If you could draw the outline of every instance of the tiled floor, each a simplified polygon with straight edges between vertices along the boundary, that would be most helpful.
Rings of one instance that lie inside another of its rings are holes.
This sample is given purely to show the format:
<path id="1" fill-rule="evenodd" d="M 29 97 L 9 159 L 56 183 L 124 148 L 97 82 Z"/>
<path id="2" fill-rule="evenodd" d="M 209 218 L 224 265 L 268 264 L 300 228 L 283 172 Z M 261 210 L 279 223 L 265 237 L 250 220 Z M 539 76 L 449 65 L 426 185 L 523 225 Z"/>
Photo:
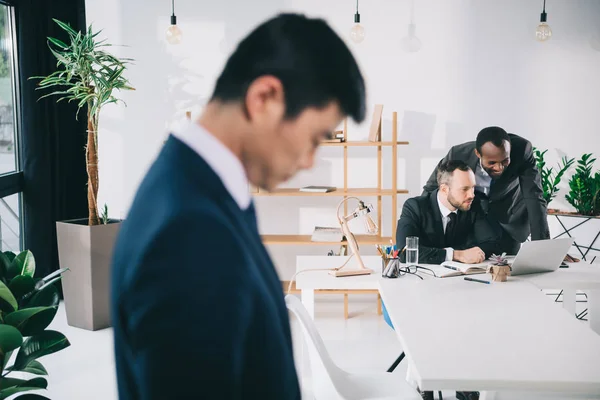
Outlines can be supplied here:
<path id="1" fill-rule="evenodd" d="M 350 297 L 350 318 L 344 321 L 342 297 L 328 295 L 320 297 L 317 294 L 316 321 L 317 327 L 333 360 L 342 368 L 351 371 L 385 371 L 402 351 L 394 333 L 376 313 L 376 303 L 373 295 L 356 295 Z M 49 391 L 39 393 L 55 400 L 106 400 L 117 399 L 116 383 L 114 373 L 113 341 L 111 328 L 95 332 L 90 332 L 68 326 L 62 304 L 50 328 L 64 333 L 72 344 L 69 348 L 40 360 L 46 367 L 49 372 Z M 294 319 L 292 325 L 297 366 L 303 388 L 303 398 L 312 399 L 308 362 L 301 363 L 302 353 L 300 330 Z M 406 362 L 402 362 L 394 373 L 400 379 L 404 379 L 406 372 Z M 454 392 L 444 392 L 444 399 L 455 399 Z"/>

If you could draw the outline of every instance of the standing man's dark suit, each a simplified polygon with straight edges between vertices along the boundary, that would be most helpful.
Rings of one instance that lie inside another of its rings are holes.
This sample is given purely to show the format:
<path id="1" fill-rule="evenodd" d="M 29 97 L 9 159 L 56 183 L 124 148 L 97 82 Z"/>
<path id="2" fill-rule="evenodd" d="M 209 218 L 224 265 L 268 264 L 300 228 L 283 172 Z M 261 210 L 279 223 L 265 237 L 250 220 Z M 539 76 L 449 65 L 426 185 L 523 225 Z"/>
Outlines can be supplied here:
<path id="1" fill-rule="evenodd" d="M 180 140 L 171 136 L 140 186 L 127 219 L 123 222 L 115 248 L 112 275 L 112 313 L 120 400 L 216 399 L 301 399 L 294 362 L 288 315 L 279 279 L 258 233 L 253 204 L 243 211 L 207 162 Z"/>
<path id="2" fill-rule="evenodd" d="M 457 210 L 457 217 L 452 236 L 447 239 L 444 231 L 441 213 L 437 198 L 438 190 L 434 189 L 432 193 L 426 193 L 418 197 L 411 198 L 405 201 L 400 219 L 397 224 L 396 241 L 398 247 L 403 248 L 406 242 L 406 238 L 410 236 L 419 236 L 419 263 L 439 264 L 446 260 L 446 248 L 450 247 L 456 250 L 462 250 L 477 246 L 488 256 L 497 251 L 497 234 L 491 227 L 477 200 L 473 204 L 469 211 Z"/>
<path id="3" fill-rule="evenodd" d="M 525 241 L 531 233 L 532 240 L 548 239 L 550 235 L 547 220 L 547 206 L 543 196 L 540 174 L 537 169 L 532 146 L 528 140 L 513 134 L 509 134 L 511 143 L 510 164 L 504 171 L 500 178 L 492 182 L 488 196 L 484 194 L 476 187 L 476 191 L 481 199 L 483 207 L 495 221 L 498 221 L 503 230 L 515 241 L 521 243 Z M 475 140 L 452 147 L 446 156 L 441 162 L 448 160 L 463 160 L 477 175 L 480 161 L 474 151 L 476 146 Z M 424 193 L 431 192 L 437 188 L 436 172 L 434 171 L 424 188 Z"/>

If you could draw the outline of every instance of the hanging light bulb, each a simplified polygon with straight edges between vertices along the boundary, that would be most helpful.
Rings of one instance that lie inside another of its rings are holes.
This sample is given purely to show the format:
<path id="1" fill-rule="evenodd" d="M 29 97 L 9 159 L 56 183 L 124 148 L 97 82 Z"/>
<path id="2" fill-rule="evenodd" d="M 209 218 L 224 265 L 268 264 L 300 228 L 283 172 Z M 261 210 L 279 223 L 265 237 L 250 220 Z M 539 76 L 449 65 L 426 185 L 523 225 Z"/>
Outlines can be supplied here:
<path id="1" fill-rule="evenodd" d="M 176 17 L 174 13 L 174 0 L 172 0 L 172 9 L 171 24 L 166 32 L 166 39 L 169 44 L 180 44 L 182 39 L 182 33 L 177 25 L 177 21 Z"/>
<path id="2" fill-rule="evenodd" d="M 412 0 L 411 3 L 410 22 L 408 26 L 408 32 L 407 36 L 401 39 L 400 43 L 401 47 L 405 52 L 413 53 L 419 51 L 421 47 L 421 41 L 417 38 L 415 33 L 416 31 L 416 26 L 414 22 L 414 0 Z"/>
<path id="3" fill-rule="evenodd" d="M 545 11 L 545 4 L 546 0 L 544 0 L 543 7 L 543 12 L 541 13 L 540 22 L 536 29 L 535 35 L 537 40 L 541 42 L 548 40 L 551 37 L 552 33 L 550 26 L 547 23 L 547 14 Z"/>
<path id="4" fill-rule="evenodd" d="M 364 40 L 365 36 L 365 29 L 360 23 L 360 15 L 358 11 L 358 0 L 357 0 L 356 13 L 354 17 L 354 21 L 355 23 L 351 29 L 350 32 L 350 37 L 352 41 L 356 43 L 360 43 Z"/>
<path id="5" fill-rule="evenodd" d="M 408 28 L 408 35 L 401 40 L 401 46 L 405 52 L 418 52 L 421 47 L 421 41 L 415 36 L 415 31 L 416 25 L 411 23 Z"/>

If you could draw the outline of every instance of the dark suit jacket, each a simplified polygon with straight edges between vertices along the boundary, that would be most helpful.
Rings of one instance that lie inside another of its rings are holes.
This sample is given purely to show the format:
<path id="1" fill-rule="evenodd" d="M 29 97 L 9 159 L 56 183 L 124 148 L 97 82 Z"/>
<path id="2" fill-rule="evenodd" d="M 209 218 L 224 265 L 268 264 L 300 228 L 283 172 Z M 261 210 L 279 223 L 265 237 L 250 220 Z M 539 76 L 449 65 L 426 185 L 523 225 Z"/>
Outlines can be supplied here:
<path id="1" fill-rule="evenodd" d="M 119 398 L 123 400 L 144 399 L 301 399 L 293 357 L 288 315 L 279 278 L 259 236 L 253 206 L 243 212 L 214 172 L 202 158 L 179 140 L 171 136 L 147 174 L 136 195 L 127 219 L 123 222 L 115 248 L 112 269 L 112 312 Z"/>
<path id="2" fill-rule="evenodd" d="M 430 193 L 426 193 L 421 196 L 408 199 L 404 203 L 402 213 L 397 225 L 396 240 L 398 248 L 402 249 L 405 245 L 407 236 L 419 236 L 419 263 L 439 264 L 446 260 L 446 247 L 451 247 L 456 250 L 462 250 L 478 246 L 485 252 L 487 257 L 498 251 L 498 239 L 497 231 L 492 228 L 480 206 L 478 201 L 474 201 L 470 210 L 466 212 L 458 211 L 453 237 L 450 241 L 445 240 L 441 213 L 437 199 L 438 189 Z"/>
<path id="3" fill-rule="evenodd" d="M 540 174 L 537 169 L 531 143 L 522 137 L 513 134 L 509 134 L 511 141 L 510 165 L 505 169 L 501 177 L 493 182 L 489 196 L 481 195 L 483 208 L 488 212 L 493 219 L 499 222 L 503 229 L 519 242 L 524 242 L 531 233 L 532 240 L 548 239 L 550 235 L 547 220 L 547 206 L 543 196 Z M 475 153 L 475 141 L 453 146 L 444 159 L 440 163 L 447 160 L 461 160 L 467 163 L 475 173 L 479 160 Z M 430 192 L 438 188 L 435 169 L 424 188 L 424 192 Z"/>

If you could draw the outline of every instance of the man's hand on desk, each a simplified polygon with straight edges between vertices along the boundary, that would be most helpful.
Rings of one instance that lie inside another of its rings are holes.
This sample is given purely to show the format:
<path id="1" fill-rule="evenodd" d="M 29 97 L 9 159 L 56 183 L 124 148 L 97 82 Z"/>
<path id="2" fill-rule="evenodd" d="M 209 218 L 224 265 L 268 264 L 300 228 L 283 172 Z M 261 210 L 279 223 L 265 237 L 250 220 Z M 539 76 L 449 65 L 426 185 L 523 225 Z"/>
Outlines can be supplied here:
<path id="1" fill-rule="evenodd" d="M 454 250 L 454 254 L 453 257 L 454 261 L 458 261 L 465 264 L 475 264 L 483 262 L 485 259 L 485 253 L 478 247 L 474 247 L 466 250 Z"/>
<path id="2" fill-rule="evenodd" d="M 580 259 L 574 257 L 568 254 L 564 257 L 564 262 L 568 262 L 575 263 L 580 261 Z"/>

